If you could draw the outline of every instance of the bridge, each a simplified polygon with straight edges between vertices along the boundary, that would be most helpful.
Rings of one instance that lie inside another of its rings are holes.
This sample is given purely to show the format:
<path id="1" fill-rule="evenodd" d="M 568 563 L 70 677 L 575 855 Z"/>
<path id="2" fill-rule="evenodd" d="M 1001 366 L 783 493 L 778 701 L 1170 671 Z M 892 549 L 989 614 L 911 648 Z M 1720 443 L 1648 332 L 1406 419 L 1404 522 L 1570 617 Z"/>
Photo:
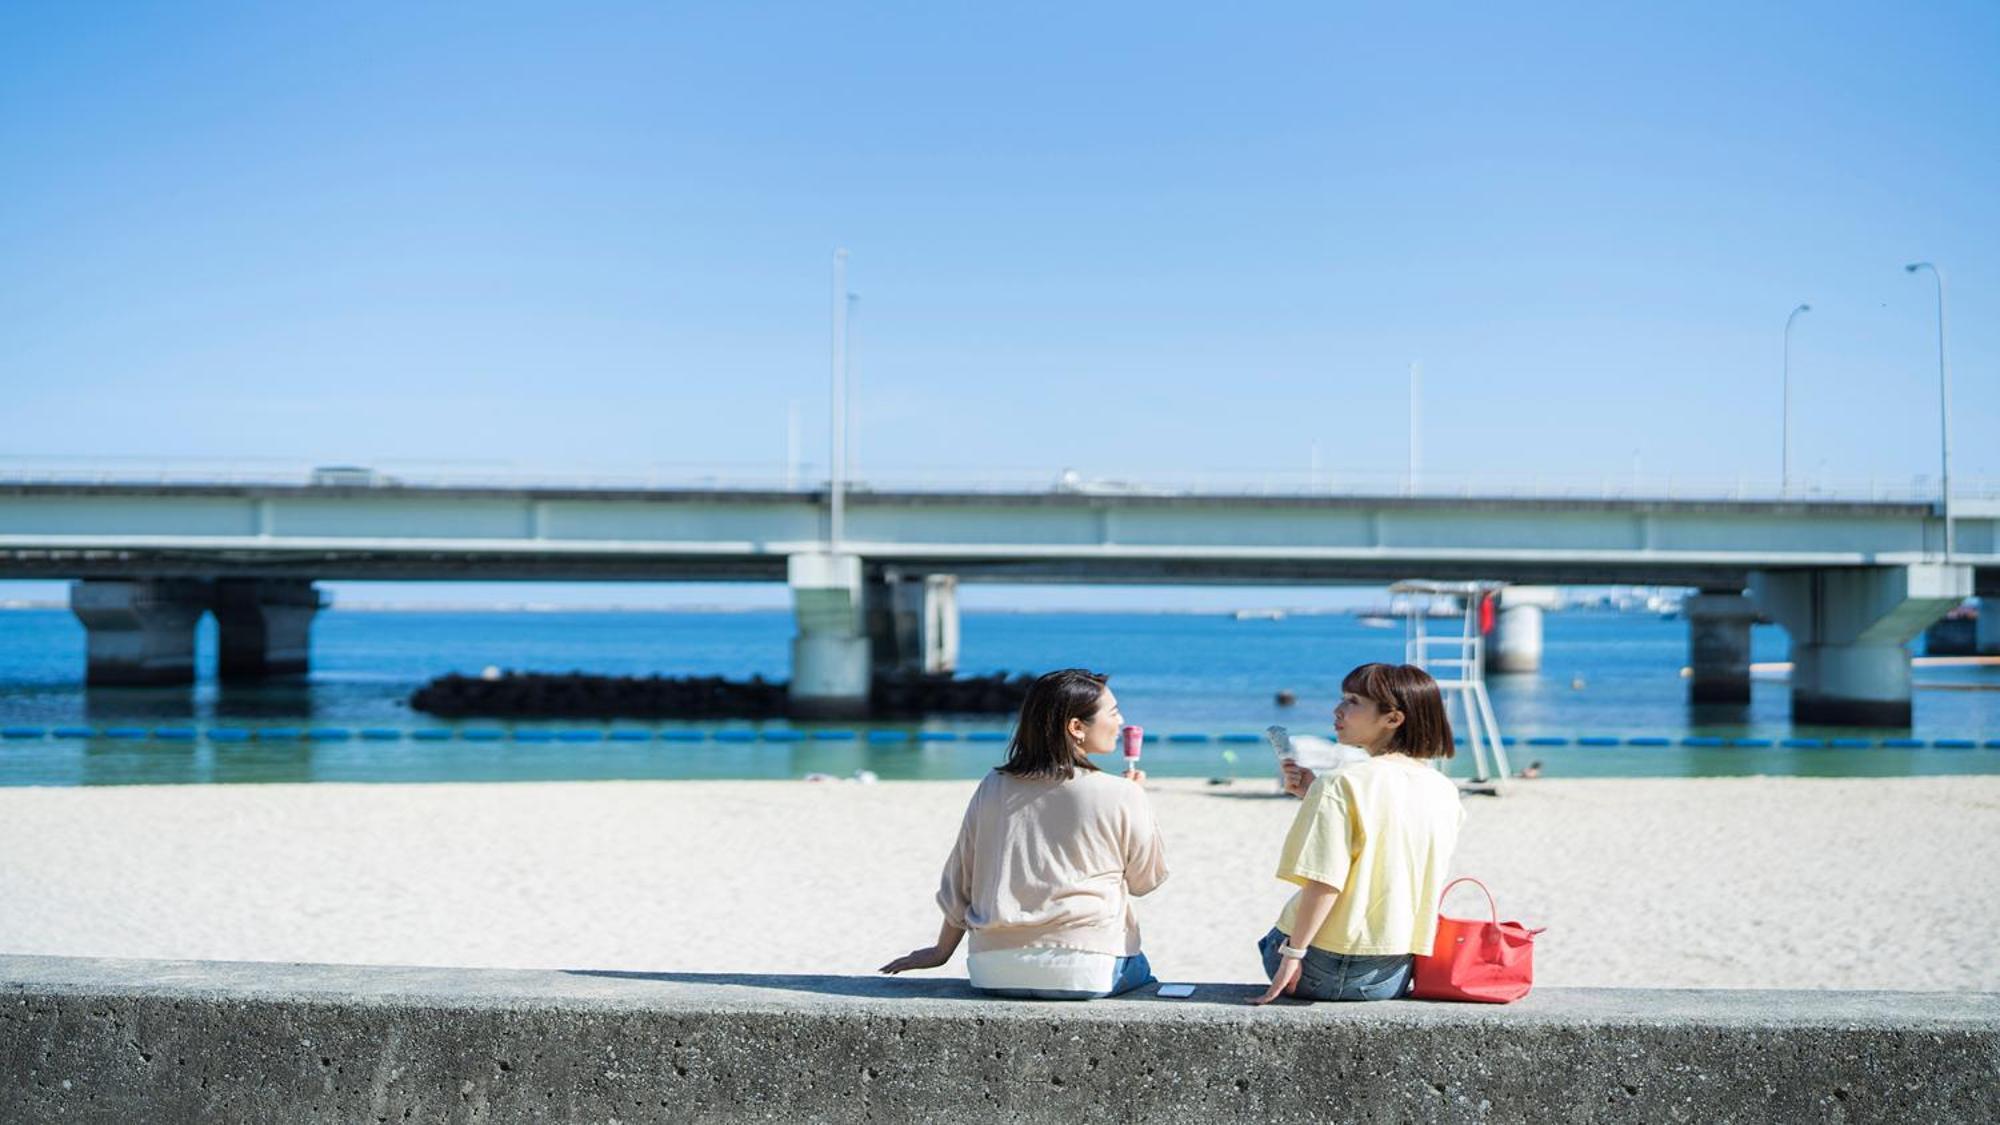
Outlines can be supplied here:
<path id="1" fill-rule="evenodd" d="M 1050 488 L 877 487 L 842 491 L 844 513 L 836 539 L 827 488 L 420 482 L 357 474 L 243 481 L 0 479 L 0 578 L 71 578 L 71 605 L 88 632 L 87 678 L 92 684 L 189 682 L 193 678 L 193 627 L 207 611 L 218 618 L 222 676 L 246 680 L 304 672 L 319 580 L 543 580 L 788 582 L 797 608 L 791 691 L 800 710 L 839 714 L 864 704 L 871 672 L 885 667 L 948 670 L 956 663 L 958 582 L 1378 584 L 1416 576 L 1542 584 L 1687 585 L 1693 702 L 1748 701 L 1750 624 L 1763 618 L 1784 625 L 1792 640 L 1794 718 L 1802 722 L 1906 726 L 1911 715 L 1907 642 L 1970 595 L 2000 595 L 2000 491 L 1953 498 L 1954 555 L 1947 561 L 1941 505 L 1915 496 L 1493 495 L 1354 488 L 1191 490 L 1073 482 Z M 1525 588 L 1502 595 L 1499 648 L 1532 667 L 1539 643 L 1541 601 Z M 1980 649 L 2000 652 L 2000 614 L 1985 615 Z"/>

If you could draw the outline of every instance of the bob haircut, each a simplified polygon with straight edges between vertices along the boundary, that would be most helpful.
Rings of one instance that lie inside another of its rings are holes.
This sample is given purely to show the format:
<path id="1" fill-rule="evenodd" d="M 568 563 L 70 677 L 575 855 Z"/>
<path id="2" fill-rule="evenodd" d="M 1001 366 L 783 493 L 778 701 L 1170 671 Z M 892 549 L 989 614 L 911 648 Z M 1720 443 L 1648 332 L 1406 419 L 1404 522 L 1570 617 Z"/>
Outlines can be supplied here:
<path id="1" fill-rule="evenodd" d="M 1454 756 L 1453 734 L 1437 682 L 1428 673 L 1413 665 L 1392 665 L 1384 663 L 1365 663 L 1351 670 L 1342 682 L 1342 691 L 1373 702 L 1381 712 L 1400 711 L 1404 716 L 1404 722 L 1393 731 L 1390 742 L 1391 749 L 1414 758 L 1450 758 Z"/>
<path id="2" fill-rule="evenodd" d="M 1097 773 L 1098 767 L 1077 755 L 1065 728 L 1071 719 L 1091 720 L 1100 706 L 1108 676 L 1073 667 L 1041 675 L 1031 686 L 1023 702 L 1005 763 L 995 770 L 1016 777 L 1067 781 L 1079 768 Z"/>

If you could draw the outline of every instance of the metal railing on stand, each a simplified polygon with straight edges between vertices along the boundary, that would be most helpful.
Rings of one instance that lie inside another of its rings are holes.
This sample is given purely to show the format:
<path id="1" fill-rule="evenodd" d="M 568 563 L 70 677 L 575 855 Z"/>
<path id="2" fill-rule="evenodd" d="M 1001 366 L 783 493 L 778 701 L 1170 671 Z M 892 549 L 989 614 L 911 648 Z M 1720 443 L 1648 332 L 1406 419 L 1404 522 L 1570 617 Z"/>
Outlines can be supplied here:
<path id="1" fill-rule="evenodd" d="M 1462 735 L 1473 756 L 1476 783 L 1493 783 L 1496 787 L 1512 774 L 1499 727 L 1484 681 L 1485 639 L 1481 626 L 1482 602 L 1498 593 L 1503 584 L 1487 582 L 1440 582 L 1413 580 L 1392 584 L 1391 596 L 1403 598 L 1406 627 L 1405 661 L 1429 673 L 1438 683 L 1449 716 L 1455 703 L 1463 718 Z M 1430 634 L 1430 620 L 1441 599 L 1454 599 L 1458 612 L 1454 614 L 1459 626 L 1456 634 Z"/>

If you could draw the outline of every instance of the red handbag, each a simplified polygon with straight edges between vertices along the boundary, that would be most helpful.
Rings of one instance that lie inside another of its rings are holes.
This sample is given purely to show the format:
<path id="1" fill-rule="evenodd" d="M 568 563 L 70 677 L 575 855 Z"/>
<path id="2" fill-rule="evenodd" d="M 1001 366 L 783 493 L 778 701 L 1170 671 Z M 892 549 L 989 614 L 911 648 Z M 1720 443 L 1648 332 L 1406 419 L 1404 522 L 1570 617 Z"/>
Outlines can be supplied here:
<path id="1" fill-rule="evenodd" d="M 1533 939 L 1547 927 L 1530 929 L 1515 921 L 1500 922 L 1492 893 L 1479 881 L 1465 876 L 1446 885 L 1439 898 L 1440 915 L 1431 955 L 1414 957 L 1414 982 L 1411 994 L 1415 999 L 1504 1003 L 1524 997 L 1531 989 Z M 1455 918 L 1442 915 L 1443 900 L 1452 888 L 1465 881 L 1477 886 L 1488 896 L 1491 921 Z"/>

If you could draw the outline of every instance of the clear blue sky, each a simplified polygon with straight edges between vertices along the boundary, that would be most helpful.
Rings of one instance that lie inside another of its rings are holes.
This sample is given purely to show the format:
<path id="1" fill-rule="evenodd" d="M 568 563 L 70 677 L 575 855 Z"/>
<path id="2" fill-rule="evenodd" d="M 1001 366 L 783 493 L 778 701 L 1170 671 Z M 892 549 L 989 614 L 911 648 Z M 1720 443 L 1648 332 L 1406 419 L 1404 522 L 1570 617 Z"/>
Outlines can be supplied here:
<path id="1" fill-rule="evenodd" d="M 1777 475 L 1781 328 L 1793 304 L 1814 304 L 1794 335 L 1794 471 L 1904 479 L 1936 470 L 1934 290 L 1899 267 L 1929 257 L 1950 275 L 1958 475 L 2000 475 L 2000 5 L 1714 5 L 1637 15 L 1596 4 L 1482 14 L 1431 6 L 1010 6 L 350 4 L 46 4 L 0 7 L 0 381 L 9 455 L 449 463 L 579 470 L 659 464 L 771 477 L 782 469 L 787 402 L 802 403 L 809 458 L 824 462 L 829 251 L 852 249 L 851 287 L 861 294 L 859 459 L 864 473 L 1078 470 L 1104 476 L 1305 468 L 1315 441 L 1328 472 L 1400 472 L 1406 459 L 1406 366 L 1424 363 L 1424 466 L 1435 472 Z"/>

